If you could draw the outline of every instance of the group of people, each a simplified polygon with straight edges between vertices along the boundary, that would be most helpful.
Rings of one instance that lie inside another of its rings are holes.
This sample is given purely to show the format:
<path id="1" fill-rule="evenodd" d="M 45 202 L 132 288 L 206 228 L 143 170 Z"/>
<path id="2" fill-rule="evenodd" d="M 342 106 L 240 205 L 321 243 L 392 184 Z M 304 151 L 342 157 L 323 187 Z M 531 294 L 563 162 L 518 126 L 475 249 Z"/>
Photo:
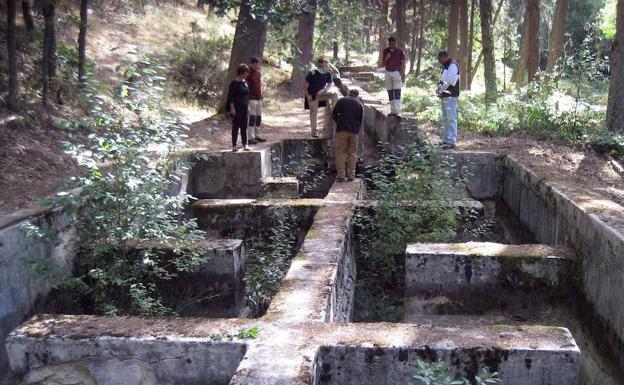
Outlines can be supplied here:
<path id="1" fill-rule="evenodd" d="M 438 63 L 442 66 L 440 78 L 436 92 L 436 96 L 441 99 L 442 109 L 442 116 L 440 124 L 443 131 L 443 148 L 455 148 L 457 140 L 457 107 L 460 90 L 459 86 L 460 76 L 459 64 L 452 59 L 447 51 L 443 50 L 438 53 L 437 57 Z M 406 56 L 403 50 L 397 46 L 397 40 L 393 37 L 388 38 L 388 46 L 382 51 L 383 63 L 385 70 L 385 87 L 389 96 L 391 111 L 390 115 L 400 116 L 401 112 L 401 90 L 405 81 Z"/>
<path id="2" fill-rule="evenodd" d="M 363 109 L 358 90 L 352 89 L 347 96 L 338 99 L 338 94 L 330 89 L 335 81 L 332 74 L 334 68 L 323 57 L 316 60 L 316 68 L 307 74 L 304 82 L 305 108 L 309 109 L 311 134 L 315 138 L 321 137 L 321 132 L 318 128 L 317 118 L 319 107 L 326 107 L 322 133 L 333 135 L 335 123 L 335 140 L 337 181 L 351 180 L 355 179 L 355 172 L 358 153 L 358 139 L 363 117 Z M 262 112 L 262 89 L 259 59 L 251 57 L 250 64 L 241 64 L 237 69 L 237 75 L 229 87 L 226 109 L 232 121 L 232 150 L 238 152 L 237 140 L 240 131 L 243 150 L 248 151 L 249 145 L 266 141 L 259 134 Z M 441 125 L 443 132 L 443 148 L 455 148 L 457 140 L 457 108 L 459 93 L 460 72 L 459 64 L 450 57 L 447 51 L 440 51 L 437 56 L 438 61 L 442 68 L 436 94 L 441 99 L 442 111 Z M 390 101 L 391 115 L 401 118 L 401 91 L 405 82 L 406 56 L 394 37 L 389 37 L 387 46 L 382 53 L 385 76 L 385 86 Z"/>

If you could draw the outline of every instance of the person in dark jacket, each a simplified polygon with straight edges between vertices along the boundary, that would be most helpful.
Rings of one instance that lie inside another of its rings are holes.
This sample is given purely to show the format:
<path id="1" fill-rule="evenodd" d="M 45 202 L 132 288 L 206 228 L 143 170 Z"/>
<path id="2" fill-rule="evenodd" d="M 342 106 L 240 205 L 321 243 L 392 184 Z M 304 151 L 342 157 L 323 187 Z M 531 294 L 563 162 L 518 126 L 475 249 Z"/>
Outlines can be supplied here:
<path id="1" fill-rule="evenodd" d="M 240 64 L 237 69 L 237 77 L 230 83 L 227 101 L 228 115 L 232 120 L 232 151 L 236 152 L 238 149 L 237 143 L 238 133 L 240 131 L 244 150 L 249 151 L 247 139 L 247 123 L 249 100 L 249 87 L 246 80 L 250 72 L 250 68 L 245 64 Z"/>
<path id="2" fill-rule="evenodd" d="M 331 109 L 336 102 L 337 98 L 337 94 L 331 91 L 332 79 L 332 75 L 327 62 L 323 57 L 317 59 L 317 68 L 309 73 L 306 77 L 304 83 L 304 92 L 307 104 L 310 114 L 310 124 L 312 136 L 318 139 L 319 135 L 317 124 L 317 115 L 320 105 L 326 105 L 326 111 L 323 123 L 323 132 L 328 135 L 331 130 Z"/>
<path id="3" fill-rule="evenodd" d="M 350 182 L 355 179 L 355 172 L 358 153 L 358 139 L 363 117 L 363 107 L 359 99 L 359 94 L 358 90 L 354 89 L 349 91 L 349 95 L 338 100 L 332 113 L 332 117 L 336 123 L 336 135 L 335 139 L 336 143 L 335 156 L 336 162 L 337 176 L 336 180 L 339 182 L 344 181 L 346 176 Z"/>

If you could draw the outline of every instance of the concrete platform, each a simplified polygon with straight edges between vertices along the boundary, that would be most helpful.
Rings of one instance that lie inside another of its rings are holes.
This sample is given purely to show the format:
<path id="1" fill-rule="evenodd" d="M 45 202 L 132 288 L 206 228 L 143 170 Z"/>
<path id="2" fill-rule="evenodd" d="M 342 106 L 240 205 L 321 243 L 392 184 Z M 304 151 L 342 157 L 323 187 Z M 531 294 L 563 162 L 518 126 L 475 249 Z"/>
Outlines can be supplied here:
<path id="1" fill-rule="evenodd" d="M 264 198 L 272 198 L 293 199 L 299 197 L 299 182 L 296 177 L 272 177 L 264 180 Z"/>
<path id="2" fill-rule="evenodd" d="M 63 368 L 72 369 L 99 385 L 120 384 L 128 385 L 140 383 L 132 380 L 138 372 L 145 378 L 155 380 L 151 384 L 175 384 L 290 385 L 327 385 L 332 384 L 393 385 L 402 383 L 416 372 L 418 359 L 445 360 L 456 375 L 471 376 L 480 367 L 488 367 L 493 371 L 498 371 L 505 385 L 576 385 L 580 353 L 568 331 L 563 328 L 535 326 L 468 326 L 451 328 L 397 324 L 350 324 L 317 322 L 283 323 L 267 317 L 263 320 L 221 320 L 165 318 L 68 316 L 38 316 L 11 333 L 7 344 L 12 367 L 19 373 L 54 371 Z M 258 332 L 256 338 L 236 338 L 237 333 L 254 327 Z"/>
<path id="3" fill-rule="evenodd" d="M 477 292 L 504 289 L 525 289 L 565 287 L 570 284 L 573 276 L 574 254 L 569 248 L 543 245 L 511 245 L 491 243 L 470 242 L 454 244 L 412 244 L 407 247 L 405 262 L 406 277 L 405 282 L 406 295 L 410 296 L 420 293 L 447 293 L 472 291 Z"/>

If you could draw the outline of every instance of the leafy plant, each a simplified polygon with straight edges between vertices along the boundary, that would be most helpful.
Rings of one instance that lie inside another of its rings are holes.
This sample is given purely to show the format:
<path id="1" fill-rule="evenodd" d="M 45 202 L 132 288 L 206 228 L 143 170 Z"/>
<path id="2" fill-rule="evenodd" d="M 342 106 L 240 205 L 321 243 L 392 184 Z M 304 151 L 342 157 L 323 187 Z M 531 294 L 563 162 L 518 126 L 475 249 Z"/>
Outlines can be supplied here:
<path id="1" fill-rule="evenodd" d="M 264 244 L 259 243 L 252 245 L 246 256 L 245 273 L 246 300 L 251 309 L 253 314 L 262 314 L 268 306 L 272 298 L 279 289 L 281 282 L 289 267 L 296 243 L 296 236 L 292 224 L 297 221 L 291 209 L 279 206 L 272 209 L 273 225 L 270 229 Z"/>
<path id="2" fill-rule="evenodd" d="M 451 240 L 456 234 L 456 226 L 458 222 L 459 210 L 450 204 L 446 196 L 450 186 L 453 164 L 430 147 L 409 146 L 402 154 L 397 155 L 385 154 L 379 162 L 369 172 L 366 178 L 370 191 L 372 205 L 358 211 L 354 218 L 359 248 L 358 271 L 358 281 L 356 293 L 356 306 L 368 314 L 365 318 L 378 317 L 387 321 L 398 321 L 402 295 L 400 284 L 401 280 L 405 247 L 408 243 L 421 242 L 445 242 Z"/>
<path id="3" fill-rule="evenodd" d="M 449 373 L 449 367 L 445 362 L 441 361 L 430 363 L 422 360 L 418 360 L 418 369 L 417 374 L 412 377 L 418 381 L 417 384 L 428 385 L 470 385 L 471 383 L 468 379 L 464 378 L 460 379 L 454 379 Z M 503 382 L 498 377 L 498 372 L 490 373 L 489 368 L 482 368 L 479 374 L 473 378 L 476 385 L 494 384 Z"/>
<path id="4" fill-rule="evenodd" d="M 196 244 L 205 238 L 193 219 L 185 219 L 183 213 L 190 196 L 170 193 L 174 188 L 189 165 L 175 153 L 185 136 L 175 117 L 160 105 L 161 84 L 165 79 L 157 74 L 161 70 L 144 61 L 124 69 L 125 80 L 114 96 L 118 109 L 110 109 L 105 102 L 106 98 L 89 92 L 86 97 L 91 101 L 92 111 L 90 117 L 74 122 L 65 122 L 66 127 L 79 126 L 90 131 L 88 144 L 67 143 L 67 150 L 84 168 L 84 173 L 72 178 L 72 186 L 79 188 L 75 194 L 60 193 L 54 204 L 61 205 L 66 213 L 74 217 L 75 275 L 63 283 L 62 287 L 73 294 L 88 311 L 109 314 L 174 314 L 173 310 L 164 305 L 159 288 L 162 282 L 174 279 L 180 272 L 189 271 L 203 261 L 203 249 Z"/>

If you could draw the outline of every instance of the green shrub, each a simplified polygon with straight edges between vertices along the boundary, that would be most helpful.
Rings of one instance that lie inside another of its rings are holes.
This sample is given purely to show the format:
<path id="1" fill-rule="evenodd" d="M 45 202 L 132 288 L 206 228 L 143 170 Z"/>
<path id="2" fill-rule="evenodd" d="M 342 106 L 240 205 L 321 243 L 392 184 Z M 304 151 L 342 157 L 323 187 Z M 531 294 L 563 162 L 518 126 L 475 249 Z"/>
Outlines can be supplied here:
<path id="1" fill-rule="evenodd" d="M 76 194 L 60 193 L 54 204 L 61 205 L 66 213 L 72 216 L 75 230 L 74 243 L 76 252 L 74 276 L 62 282 L 62 289 L 79 302 L 85 311 L 108 314 L 139 314 L 154 315 L 173 314 L 173 309 L 165 305 L 159 288 L 162 283 L 173 279 L 182 272 L 189 271 L 203 261 L 203 250 L 195 245 L 204 238 L 204 233 L 198 230 L 195 221 L 183 218 L 184 210 L 189 198 L 186 194 L 174 195 L 168 194 L 188 165 L 174 153 L 184 140 L 183 127 L 177 124 L 175 117 L 160 105 L 163 78 L 157 75 L 158 70 L 145 61 L 124 70 L 126 79 L 115 95 L 117 110 L 107 106 L 102 95 L 88 94 L 87 99 L 92 101 L 92 115 L 77 122 L 64 122 L 62 128 L 89 130 L 88 144 L 67 144 L 67 150 L 84 168 L 84 173 L 72 178 L 72 187 L 79 187 Z M 171 250 L 167 250 L 159 245 L 165 245 Z"/>
<path id="2" fill-rule="evenodd" d="M 445 362 L 439 361 L 432 363 L 420 360 L 418 360 L 418 370 L 417 375 L 413 375 L 414 379 L 418 380 L 417 385 L 470 385 L 472 382 L 465 378 L 459 379 L 453 379 L 449 372 L 449 367 Z M 480 372 L 474 379 L 474 384 L 479 385 L 498 383 L 502 382 L 498 377 L 498 373 L 490 373 L 489 369 L 483 368 Z"/>

